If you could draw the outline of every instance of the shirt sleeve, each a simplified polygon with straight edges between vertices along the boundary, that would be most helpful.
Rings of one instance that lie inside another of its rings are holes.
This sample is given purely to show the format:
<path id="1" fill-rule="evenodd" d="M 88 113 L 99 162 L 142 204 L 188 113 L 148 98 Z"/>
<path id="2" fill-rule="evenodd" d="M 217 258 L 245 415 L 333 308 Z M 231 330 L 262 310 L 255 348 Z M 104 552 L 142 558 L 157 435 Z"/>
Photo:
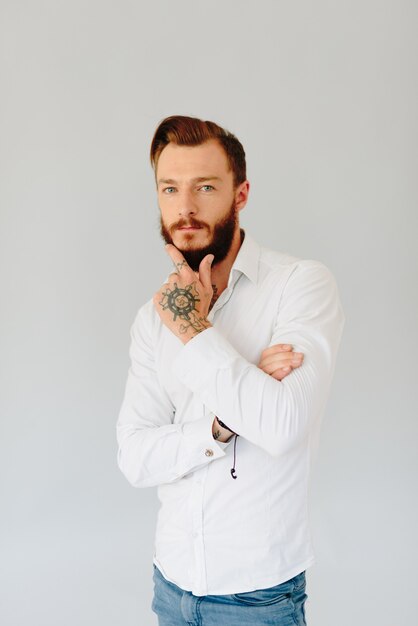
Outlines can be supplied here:
<path id="1" fill-rule="evenodd" d="M 188 342 L 176 357 L 173 368 L 180 380 L 201 398 L 232 430 L 274 456 L 285 454 L 307 436 L 314 421 L 321 414 L 327 399 L 334 370 L 337 352 L 345 321 L 335 280 L 328 268 L 320 262 L 306 260 L 299 263 L 290 274 L 283 290 L 275 317 L 274 326 L 270 344 L 289 343 L 295 350 L 304 353 L 304 362 L 281 381 L 276 380 L 242 357 L 239 353 L 215 327 L 207 329 Z"/>
<path id="2" fill-rule="evenodd" d="M 192 422 L 173 423 L 175 408 L 166 392 L 159 382 L 156 371 L 153 348 L 149 330 L 149 323 L 141 309 L 131 329 L 131 339 L 130 352 L 131 364 L 128 374 L 124 397 L 117 421 L 118 463 L 120 469 L 131 484 L 136 487 L 147 487 L 175 481 L 188 473 L 225 455 L 224 450 L 231 442 L 217 442 L 212 436 L 212 425 L 215 415 L 210 413 Z"/>

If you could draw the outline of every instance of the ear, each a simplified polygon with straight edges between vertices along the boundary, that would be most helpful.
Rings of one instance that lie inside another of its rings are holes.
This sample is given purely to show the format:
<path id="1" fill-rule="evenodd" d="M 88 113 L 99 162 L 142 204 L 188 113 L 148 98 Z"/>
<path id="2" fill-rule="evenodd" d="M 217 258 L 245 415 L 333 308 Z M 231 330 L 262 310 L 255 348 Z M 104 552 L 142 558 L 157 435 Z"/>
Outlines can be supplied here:
<path id="1" fill-rule="evenodd" d="M 237 210 L 240 210 L 244 208 L 247 202 L 249 193 L 250 185 L 249 181 L 247 180 L 238 185 L 235 191 L 235 201 Z"/>

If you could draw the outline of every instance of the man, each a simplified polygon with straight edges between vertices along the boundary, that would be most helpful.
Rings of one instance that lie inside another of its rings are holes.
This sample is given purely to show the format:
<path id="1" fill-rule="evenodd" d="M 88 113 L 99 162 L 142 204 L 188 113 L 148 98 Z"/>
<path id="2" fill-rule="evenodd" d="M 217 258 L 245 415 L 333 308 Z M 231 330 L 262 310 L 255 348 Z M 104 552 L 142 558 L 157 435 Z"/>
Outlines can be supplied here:
<path id="1" fill-rule="evenodd" d="M 301 259 L 260 247 L 239 225 L 239 212 L 245 207 L 249 191 L 243 147 L 237 138 L 214 123 L 183 116 L 166 117 L 156 130 L 151 147 L 161 218 L 161 233 L 175 268 L 151 300 L 141 307 L 131 329 L 131 365 L 118 421 L 119 467 L 134 487 L 157 486 L 160 502 L 154 553 L 154 596 L 152 605 L 161 626 L 305 625 L 305 571 L 314 561 L 309 530 L 307 499 L 310 471 L 344 322 L 337 286 L 331 272 L 320 262 Z"/>

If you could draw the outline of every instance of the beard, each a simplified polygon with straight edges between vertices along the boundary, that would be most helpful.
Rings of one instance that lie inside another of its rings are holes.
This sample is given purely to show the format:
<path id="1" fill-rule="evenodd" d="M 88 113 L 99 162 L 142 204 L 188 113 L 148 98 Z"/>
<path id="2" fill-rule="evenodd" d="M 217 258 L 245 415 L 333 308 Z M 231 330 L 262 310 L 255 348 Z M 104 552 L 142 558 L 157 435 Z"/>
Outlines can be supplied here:
<path id="1" fill-rule="evenodd" d="M 195 249 L 186 249 L 178 248 L 193 271 L 198 272 L 200 263 L 207 254 L 214 254 L 214 259 L 212 263 L 212 267 L 224 260 L 231 248 L 232 243 L 237 223 L 237 215 L 236 206 L 234 201 L 225 217 L 214 224 L 212 238 L 210 243 L 203 247 Z M 160 215 L 160 233 L 166 244 L 174 244 L 171 234 L 178 228 L 185 226 L 202 227 L 211 230 L 208 225 L 191 218 L 187 221 L 183 219 L 174 224 L 168 229 Z"/>

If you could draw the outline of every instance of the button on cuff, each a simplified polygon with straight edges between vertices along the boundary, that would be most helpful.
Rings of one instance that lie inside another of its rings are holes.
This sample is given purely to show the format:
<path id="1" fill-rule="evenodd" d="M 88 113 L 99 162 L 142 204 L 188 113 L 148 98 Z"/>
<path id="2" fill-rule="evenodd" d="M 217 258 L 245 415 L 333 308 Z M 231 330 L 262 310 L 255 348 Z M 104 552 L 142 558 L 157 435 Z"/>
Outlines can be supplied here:
<path id="1" fill-rule="evenodd" d="M 187 439 L 189 444 L 200 457 L 205 456 L 213 460 L 220 457 L 225 456 L 224 446 L 217 443 L 212 434 L 213 414 L 209 414 L 192 422 L 186 422 L 181 425 L 183 433 Z"/>

